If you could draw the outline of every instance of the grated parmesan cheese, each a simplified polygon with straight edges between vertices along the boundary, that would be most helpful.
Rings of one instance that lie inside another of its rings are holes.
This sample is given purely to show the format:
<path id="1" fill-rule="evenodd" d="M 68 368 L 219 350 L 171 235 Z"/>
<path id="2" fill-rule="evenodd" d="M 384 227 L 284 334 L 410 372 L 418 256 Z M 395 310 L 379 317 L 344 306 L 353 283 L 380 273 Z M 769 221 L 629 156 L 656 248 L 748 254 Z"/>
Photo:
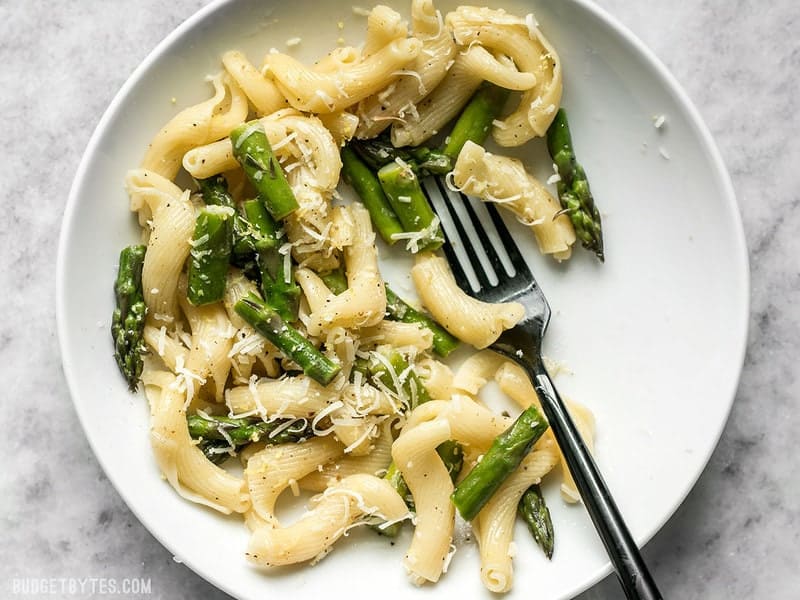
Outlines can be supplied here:
<path id="1" fill-rule="evenodd" d="M 426 227 L 418 231 L 398 233 L 392 234 L 391 240 L 407 240 L 406 246 L 406 250 L 414 254 L 420 252 L 420 243 L 435 239 L 439 231 L 440 221 L 438 216 L 434 216 L 430 224 Z"/>
<path id="2" fill-rule="evenodd" d="M 235 143 L 234 148 L 236 150 L 238 150 L 248 137 L 261 128 L 262 126 L 260 122 L 257 121 L 246 127 Z"/>
<path id="3" fill-rule="evenodd" d="M 335 425 L 331 425 L 329 428 L 322 430 L 317 427 L 318 423 L 333 412 L 343 407 L 344 403 L 340 400 L 337 400 L 329 405 L 325 408 L 317 413 L 313 419 L 311 425 L 313 433 L 318 436 L 322 436 L 327 435 L 333 431 Z"/>
<path id="4" fill-rule="evenodd" d="M 533 13 L 529 13 L 524 18 L 526 26 L 528 30 L 529 37 L 534 40 L 538 38 L 538 28 L 539 24 Z"/>

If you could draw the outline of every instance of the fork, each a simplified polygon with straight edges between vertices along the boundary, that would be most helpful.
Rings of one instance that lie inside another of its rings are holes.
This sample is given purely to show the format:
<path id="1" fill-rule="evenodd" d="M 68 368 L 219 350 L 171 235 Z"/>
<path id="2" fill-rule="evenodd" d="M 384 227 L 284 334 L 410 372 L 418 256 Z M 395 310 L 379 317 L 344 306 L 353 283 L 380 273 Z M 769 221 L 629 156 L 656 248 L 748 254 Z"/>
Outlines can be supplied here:
<path id="1" fill-rule="evenodd" d="M 428 178 L 422 183 L 440 220 L 446 239 L 443 249 L 457 283 L 467 293 L 480 300 L 493 303 L 515 301 L 525 306 L 525 318 L 513 328 L 505 331 L 489 348 L 519 364 L 528 374 L 588 512 L 603 543 L 627 598 L 645 600 L 656 600 L 662 597 L 598 469 L 545 368 L 541 354 L 541 347 L 551 314 L 549 305 L 495 206 L 459 193 L 450 193 L 445 183 L 440 178 Z M 476 248 L 483 248 L 483 256 Z"/>

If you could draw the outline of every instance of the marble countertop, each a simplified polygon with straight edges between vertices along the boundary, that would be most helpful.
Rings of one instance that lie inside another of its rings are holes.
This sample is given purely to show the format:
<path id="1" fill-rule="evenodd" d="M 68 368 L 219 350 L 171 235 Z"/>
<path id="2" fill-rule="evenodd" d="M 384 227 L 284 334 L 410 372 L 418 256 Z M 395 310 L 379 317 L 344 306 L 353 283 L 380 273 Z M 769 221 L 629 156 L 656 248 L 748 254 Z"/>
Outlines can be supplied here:
<path id="1" fill-rule="evenodd" d="M 179 563 L 139 523 L 105 477 L 88 446 L 71 403 L 61 369 L 55 326 L 55 262 L 60 222 L 73 175 L 91 133 L 110 100 L 133 69 L 167 33 L 205 3 L 200 0 L 83 0 L 79 2 L 32 0 L 28 2 L 0 2 L 0 124 L 8 137 L 0 166 L 5 218 L 0 221 L 0 291 L 0 363 L 7 391 L 0 419 L 11 457 L 0 476 L 0 556 L 0 597 L 12 597 L 13 579 L 64 576 L 150 579 L 152 598 L 228 598 Z M 798 358 L 800 354 L 800 146 L 794 137 L 800 129 L 800 13 L 795 0 L 766 3 L 707 0 L 667 3 L 598 0 L 649 45 L 683 84 L 711 129 L 731 173 L 743 219 L 752 270 L 750 335 L 744 368 L 731 417 L 709 465 L 682 506 L 643 551 L 667 598 L 796 598 L 800 587 L 800 479 L 796 475 L 795 433 L 800 429 Z M 583 600 L 620 598 L 615 581 L 607 579 L 578 597 Z"/>

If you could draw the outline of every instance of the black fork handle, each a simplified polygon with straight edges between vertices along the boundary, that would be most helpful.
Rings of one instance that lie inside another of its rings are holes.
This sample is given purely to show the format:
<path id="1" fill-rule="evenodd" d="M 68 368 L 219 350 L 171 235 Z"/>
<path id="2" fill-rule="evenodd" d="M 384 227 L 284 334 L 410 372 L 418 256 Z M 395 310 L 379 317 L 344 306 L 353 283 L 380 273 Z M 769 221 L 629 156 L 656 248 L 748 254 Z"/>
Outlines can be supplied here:
<path id="1" fill-rule="evenodd" d="M 604 544 L 627 598 L 633 600 L 662 600 L 661 595 L 593 459 L 541 361 L 537 361 L 532 364 L 523 364 L 539 397 L 544 411 L 588 512 Z"/>

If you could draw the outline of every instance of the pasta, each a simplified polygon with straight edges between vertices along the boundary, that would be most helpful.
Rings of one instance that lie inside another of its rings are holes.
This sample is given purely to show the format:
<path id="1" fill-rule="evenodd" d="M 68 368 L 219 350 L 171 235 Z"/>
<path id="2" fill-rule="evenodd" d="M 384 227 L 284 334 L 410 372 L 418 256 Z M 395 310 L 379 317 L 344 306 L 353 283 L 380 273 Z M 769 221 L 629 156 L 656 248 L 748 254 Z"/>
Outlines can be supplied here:
<path id="1" fill-rule="evenodd" d="M 411 9 L 414 36 L 422 42 L 421 48 L 414 63 L 409 65 L 402 74 L 400 79 L 393 82 L 386 88 L 359 103 L 357 113 L 361 121 L 356 133 L 359 138 L 373 138 L 394 122 L 402 122 L 408 113 L 414 115 L 417 103 L 421 100 L 441 82 L 456 51 L 455 44 L 448 29 L 443 26 L 441 14 L 435 10 L 432 0 L 413 0 Z"/>
<path id="2" fill-rule="evenodd" d="M 509 15 L 502 10 L 464 6 L 447 15 L 447 21 L 457 42 L 464 47 L 478 44 L 488 50 L 504 54 L 511 58 L 520 71 L 534 75 L 535 84 L 524 92 L 516 109 L 504 119 L 495 125 L 493 132 L 494 139 L 500 146 L 519 146 L 534 137 L 544 135 L 553 119 L 561 99 L 562 81 L 560 60 L 552 45 L 547 41 L 536 26 L 530 27 L 526 20 Z"/>
<path id="3" fill-rule="evenodd" d="M 482 81 L 480 77 L 467 67 L 462 54 L 458 52 L 445 77 L 439 85 L 416 106 L 416 111 L 405 117 L 404 121 L 394 123 L 391 132 L 391 141 L 396 146 L 415 146 L 421 144 L 437 134 L 445 125 L 455 117 L 478 88 Z"/>
<path id="4" fill-rule="evenodd" d="M 551 196 L 544 186 L 527 173 L 519 160 L 487 153 L 480 145 L 468 142 L 460 153 L 453 170 L 453 182 L 458 189 L 487 201 L 495 202 L 515 215 L 522 223 L 531 227 L 542 253 L 551 254 L 558 259 L 567 259 L 571 254 L 571 247 L 576 239 L 574 228 L 568 217 L 562 213 L 557 201 Z"/>
<path id="5" fill-rule="evenodd" d="M 269 115 L 281 109 L 288 107 L 288 102 L 273 83 L 264 77 L 247 59 L 241 52 L 231 50 L 222 55 L 222 62 L 227 72 L 236 82 L 243 91 L 258 116 L 263 116 Z"/>
<path id="6" fill-rule="evenodd" d="M 221 75 L 211 79 L 216 93 L 210 100 L 186 109 L 174 117 L 156 136 L 148 149 L 141 166 L 168 179 L 174 179 L 180 169 L 182 156 L 189 150 L 227 135 L 230 130 L 247 117 L 247 100 L 236 83 L 226 76 Z"/>
<path id="7" fill-rule="evenodd" d="M 524 308 L 519 303 L 491 304 L 484 303 L 469 296 L 458 287 L 444 259 L 427 253 L 418 257 L 415 265 L 412 270 L 412 278 L 423 303 L 438 321 L 449 331 L 457 337 L 480 349 L 486 347 L 496 340 L 503 331 L 514 326 L 524 316 Z"/>
<path id="8" fill-rule="evenodd" d="M 524 412 L 539 402 L 524 370 L 490 349 L 500 335 L 524 319 L 525 307 L 516 302 L 494 304 L 478 301 L 460 288 L 440 253 L 439 219 L 409 183 L 443 165 L 425 159 L 444 154 L 452 188 L 502 205 L 532 229 L 542 253 L 568 259 L 577 234 L 546 187 L 527 174 L 520 161 L 489 153 L 473 137 L 451 152 L 448 139 L 440 152 L 418 146 L 445 130 L 484 82 L 521 93 L 520 104 L 491 125 L 496 143 L 513 147 L 546 132 L 561 98 L 561 62 L 530 16 L 521 18 L 494 9 L 463 6 L 443 17 L 431 0 L 410 0 L 410 29 L 401 13 L 380 4 L 368 11 L 364 44 L 335 48 L 310 65 L 272 49 L 258 66 L 237 49 L 223 53 L 211 98 L 182 110 L 156 132 L 140 164 L 124 178 L 130 206 L 142 228 L 142 243 L 123 250 L 116 284 L 115 345 L 117 362 L 132 388 L 141 382 L 150 406 L 150 440 L 157 467 L 170 486 L 187 500 L 241 519 L 250 532 L 245 556 L 255 566 L 271 568 L 320 560 L 352 529 L 366 524 L 390 536 L 407 520 L 414 529 L 401 563 L 414 585 L 433 583 L 444 577 L 455 551 L 456 501 L 460 484 L 516 422 L 537 431 L 515 469 L 510 467 L 480 508 L 469 516 L 480 549 L 481 579 L 488 591 L 502 593 L 512 589 L 515 518 L 522 495 L 561 465 L 561 494 L 568 503 L 580 499 L 565 462 L 542 417 L 532 424 L 483 404 L 482 390 L 491 381 Z M 407 252 L 416 255 L 409 276 L 421 305 L 417 308 L 386 287 L 382 257 Z M 585 406 L 569 401 L 569 409 L 589 447 L 594 443 L 594 416 Z M 304 490 L 313 494 L 300 518 L 289 522 L 275 507 Z M 453 361 L 446 356 L 460 341 L 478 350 Z M 389 194 L 386 168 L 410 187 Z M 365 188 L 353 181 L 360 164 L 371 178 Z M 376 210 L 371 194 L 390 198 L 383 214 Z M 363 202 L 350 202 L 342 182 L 356 189 Z M 357 144 L 374 142 L 378 151 L 370 154 Z M 410 241 L 404 249 L 387 247 L 398 239 Z M 387 235 L 382 216 L 396 229 Z M 480 128 L 488 136 L 490 116 Z"/>
<path id="9" fill-rule="evenodd" d="M 202 504 L 226 514 L 233 512 L 241 513 L 248 509 L 250 501 L 245 489 L 244 482 L 209 462 L 192 442 L 186 424 L 185 396 L 180 388 L 187 383 L 172 375 L 166 375 L 158 385 L 154 378 L 152 384 L 145 387 L 151 406 L 151 445 L 162 473 L 179 494 L 188 500 Z"/>
<path id="10" fill-rule="evenodd" d="M 371 475 L 355 474 L 326 489 L 317 502 L 316 506 L 291 525 L 286 527 L 261 526 L 253 532 L 249 545 L 247 555 L 253 563 L 265 566 L 286 565 L 321 558 L 338 538 L 345 534 L 349 528 L 358 524 L 362 516 L 379 516 L 381 520 L 388 522 L 398 521 L 407 517 L 408 510 L 404 502 L 388 482 Z"/>
<path id="11" fill-rule="evenodd" d="M 357 63 L 343 65 L 338 71 L 331 73 L 318 73 L 306 67 L 288 55 L 278 54 L 269 54 L 265 59 L 265 73 L 272 78 L 293 107 L 305 111 L 319 113 L 332 113 L 343 109 L 362 99 L 378 92 L 393 80 L 395 71 L 402 69 L 417 56 L 421 48 L 421 42 L 413 38 L 404 38 L 391 41 L 373 54 L 365 57 Z"/>

